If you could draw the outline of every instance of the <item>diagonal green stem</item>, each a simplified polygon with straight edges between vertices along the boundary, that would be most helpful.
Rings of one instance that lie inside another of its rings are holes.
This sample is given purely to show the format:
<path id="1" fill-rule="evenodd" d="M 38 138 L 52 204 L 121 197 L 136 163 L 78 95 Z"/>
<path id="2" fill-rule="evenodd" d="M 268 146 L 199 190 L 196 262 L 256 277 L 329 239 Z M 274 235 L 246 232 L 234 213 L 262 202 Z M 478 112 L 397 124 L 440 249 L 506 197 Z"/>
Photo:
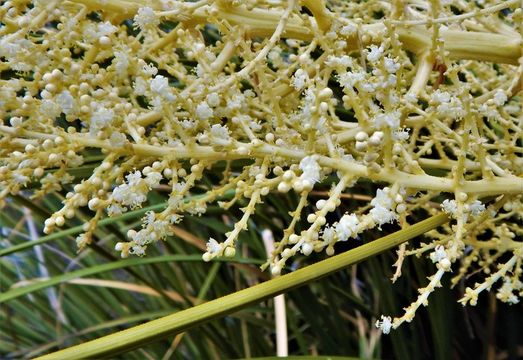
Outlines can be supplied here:
<path id="1" fill-rule="evenodd" d="M 42 359 L 71 359 L 98 358 L 105 357 L 128 351 L 154 341 L 186 330 L 209 321 L 232 313 L 253 304 L 311 282 L 371 257 L 427 232 L 449 221 L 448 215 L 441 213 L 402 230 L 341 254 L 296 271 L 220 298 L 173 314 L 156 320 L 53 353 L 37 358 Z"/>

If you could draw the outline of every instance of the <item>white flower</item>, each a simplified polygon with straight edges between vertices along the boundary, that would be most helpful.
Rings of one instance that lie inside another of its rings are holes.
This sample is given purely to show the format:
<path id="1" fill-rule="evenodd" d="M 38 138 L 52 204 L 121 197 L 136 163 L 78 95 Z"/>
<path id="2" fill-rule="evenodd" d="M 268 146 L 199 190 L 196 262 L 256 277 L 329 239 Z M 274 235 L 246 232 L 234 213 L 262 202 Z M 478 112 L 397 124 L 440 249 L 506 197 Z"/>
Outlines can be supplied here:
<path id="1" fill-rule="evenodd" d="M 371 201 L 372 208 L 369 213 L 372 219 L 380 226 L 386 223 L 391 223 L 398 219 L 398 215 L 392 210 L 393 205 L 393 201 L 389 195 L 389 189 L 387 188 L 382 189 L 378 189 L 375 197 Z"/>
<path id="2" fill-rule="evenodd" d="M 299 167 L 303 174 L 299 177 L 303 181 L 308 181 L 312 184 L 319 182 L 320 178 L 320 172 L 321 168 L 317 162 L 317 156 L 305 156 L 300 162 Z"/>
<path id="3" fill-rule="evenodd" d="M 374 63 L 378 61 L 380 59 L 383 54 L 384 50 L 383 46 L 378 47 L 375 45 L 371 45 L 367 55 L 367 60 L 372 63 Z"/>
<path id="4" fill-rule="evenodd" d="M 393 200 L 392 200 L 389 195 L 389 191 L 388 187 L 383 189 L 377 189 L 376 195 L 375 196 L 371 201 L 371 205 L 375 207 L 379 206 L 383 207 L 387 209 L 391 209 L 393 204 Z"/>
<path id="5" fill-rule="evenodd" d="M 143 63 L 143 65 L 142 69 L 143 73 L 150 77 L 153 76 L 155 76 L 158 72 L 158 70 L 154 65 L 146 63 Z"/>
<path id="6" fill-rule="evenodd" d="M 494 95 L 493 99 L 494 103 L 498 106 L 502 106 L 507 100 L 507 96 L 505 92 L 503 90 L 499 89 L 498 89 Z"/>
<path id="7" fill-rule="evenodd" d="M 142 7 L 144 8 L 140 8 L 134 18 L 134 21 L 137 27 L 138 26 L 143 31 L 146 27 L 150 27 L 155 26 L 159 24 L 159 20 L 152 8 L 148 7 Z"/>
<path id="8" fill-rule="evenodd" d="M 332 56 L 333 55 L 329 56 L 328 57 L 325 63 L 327 66 L 334 67 L 342 67 L 346 68 L 350 66 L 352 66 L 353 62 L 352 58 L 350 56 L 344 55 L 340 57 Z"/>
<path id="9" fill-rule="evenodd" d="M 207 95 L 206 100 L 207 104 L 212 107 L 217 107 L 220 103 L 220 96 L 216 93 L 214 92 Z"/>
<path id="10" fill-rule="evenodd" d="M 197 119 L 202 120 L 206 120 L 212 117 L 213 115 L 213 111 L 205 101 L 199 104 L 196 108 L 195 114 Z"/>
<path id="11" fill-rule="evenodd" d="M 244 104 L 245 104 L 245 97 L 242 93 L 234 95 L 231 99 L 230 98 L 227 102 L 227 108 L 230 110 L 241 109 Z"/>
<path id="12" fill-rule="evenodd" d="M 454 215 L 457 211 L 457 204 L 455 200 L 451 200 L 447 199 L 442 202 L 441 206 L 444 212 L 449 213 L 447 214 Z"/>
<path id="13" fill-rule="evenodd" d="M 60 107 L 63 113 L 67 115 L 67 114 L 71 113 L 74 108 L 74 99 L 71 94 L 68 90 L 64 90 L 56 97 L 56 101 L 57 103 Z"/>
<path id="14" fill-rule="evenodd" d="M 213 124 L 211 128 L 210 133 L 214 138 L 219 139 L 225 140 L 229 140 L 230 138 L 227 126 L 223 126 L 219 124 Z"/>
<path id="15" fill-rule="evenodd" d="M 384 60 L 384 64 L 385 68 L 390 74 L 394 74 L 400 68 L 400 64 L 396 62 L 392 59 L 388 57 L 387 56 Z"/>
<path id="16" fill-rule="evenodd" d="M 19 184 L 23 186 L 25 186 L 30 179 L 28 177 L 17 172 L 13 172 L 12 176 L 12 180 L 17 184 Z"/>
<path id="17" fill-rule="evenodd" d="M 125 143 L 126 139 L 126 136 L 120 132 L 115 131 L 114 133 L 113 131 L 109 139 L 111 146 L 116 147 L 123 147 Z"/>
<path id="18" fill-rule="evenodd" d="M 347 25 L 342 27 L 339 32 L 341 35 L 348 36 L 353 34 L 356 33 L 357 29 L 357 27 L 356 25 L 351 23 L 352 24 Z"/>
<path id="19" fill-rule="evenodd" d="M 334 242 L 334 239 L 336 235 L 336 231 L 334 227 L 326 227 L 323 229 L 322 238 L 325 242 L 330 243 Z"/>
<path id="20" fill-rule="evenodd" d="M 114 59 L 113 62 L 115 67 L 116 73 L 120 76 L 124 76 L 127 74 L 127 70 L 129 65 L 129 59 L 126 51 L 115 51 L 114 55 Z"/>
<path id="21" fill-rule="evenodd" d="M 145 179 L 142 179 L 140 170 L 133 173 L 131 173 L 126 176 L 127 183 L 122 184 L 114 189 L 111 196 L 112 200 L 113 200 L 121 205 L 126 206 L 133 208 L 141 206 L 141 204 L 147 200 L 147 193 L 150 189 L 150 188 Z M 118 210 L 119 209 L 114 209 L 110 211 Z"/>
<path id="22" fill-rule="evenodd" d="M 104 107 L 100 107 L 92 114 L 90 124 L 90 132 L 94 135 L 98 131 L 109 125 L 113 120 L 115 115 L 113 111 Z"/>
<path id="23" fill-rule="evenodd" d="M 375 326 L 380 329 L 381 329 L 384 334 L 389 334 L 391 329 L 392 329 L 392 321 L 391 317 L 382 315 L 381 317 L 381 321 L 379 320 L 376 321 Z"/>
<path id="24" fill-rule="evenodd" d="M 445 116 L 456 118 L 464 117 L 465 113 L 463 105 L 459 99 L 455 96 L 451 96 L 451 94 L 438 89 L 431 95 L 431 100 L 437 105 L 436 110 L 440 115 Z"/>
<path id="25" fill-rule="evenodd" d="M 215 240 L 216 239 L 210 238 L 206 245 L 207 252 L 214 255 L 215 254 L 219 254 L 222 249 L 222 245 Z"/>
<path id="26" fill-rule="evenodd" d="M 42 101 L 40 105 L 40 109 L 39 109 L 42 114 L 43 115 L 49 118 L 53 119 L 59 116 L 61 112 L 61 109 L 58 104 L 54 101 L 47 99 Z"/>
<path id="27" fill-rule="evenodd" d="M 111 217 L 120 215 L 126 211 L 126 208 L 123 207 L 117 204 L 112 204 L 108 206 L 107 211 L 108 215 Z"/>
<path id="28" fill-rule="evenodd" d="M 409 139 L 409 134 L 408 129 L 400 129 L 393 132 L 392 135 L 393 140 L 397 141 L 400 140 L 405 140 Z"/>
<path id="29" fill-rule="evenodd" d="M 106 36 L 110 35 L 114 33 L 118 30 L 118 28 L 110 23 L 111 22 L 105 21 L 107 22 L 99 23 L 98 25 L 98 29 L 97 36 L 99 37 Z"/>
<path id="30" fill-rule="evenodd" d="M 351 237 L 357 234 L 357 232 L 359 221 L 355 214 L 351 214 L 349 215 L 345 214 L 339 221 L 336 227 L 336 233 L 338 236 L 339 241 L 347 241 Z"/>
<path id="31" fill-rule="evenodd" d="M 432 259 L 433 263 L 436 263 L 444 259 L 447 259 L 448 257 L 447 253 L 444 246 L 440 245 L 438 245 L 437 247 L 436 245 L 434 252 L 433 251 L 430 255 L 431 261 Z"/>
<path id="32" fill-rule="evenodd" d="M 159 185 L 161 180 L 163 177 L 161 173 L 153 171 L 152 171 L 148 173 L 145 179 L 146 184 L 150 187 L 155 187 Z"/>
<path id="33" fill-rule="evenodd" d="M 450 94 L 447 92 L 442 91 L 439 89 L 438 89 L 432 93 L 432 101 L 433 101 L 438 104 L 445 103 L 449 103 L 451 98 Z"/>
<path id="34" fill-rule="evenodd" d="M 302 69 L 298 69 L 295 73 L 291 81 L 291 85 L 297 90 L 302 90 L 305 88 L 307 81 L 309 81 L 308 73 L 304 70 Z"/>
<path id="35" fill-rule="evenodd" d="M 137 245 L 133 245 L 129 252 L 132 254 L 139 256 L 143 256 L 145 254 L 146 246 Z"/>
<path id="36" fill-rule="evenodd" d="M 338 80 L 341 86 L 345 88 L 351 88 L 355 86 L 356 84 L 361 82 L 365 79 L 366 75 L 363 71 L 360 71 L 356 72 L 347 72 L 343 74 L 339 75 Z"/>
<path id="37" fill-rule="evenodd" d="M 141 176 L 142 175 L 140 171 L 138 170 L 133 173 L 129 173 L 126 177 L 126 179 L 129 185 L 131 186 L 135 186 L 139 185 L 142 179 Z"/>
<path id="38" fill-rule="evenodd" d="M 369 212 L 373 220 L 380 226 L 387 223 L 392 223 L 392 222 L 397 220 L 398 219 L 398 215 L 394 212 L 384 207 L 378 205 L 372 209 Z"/>
<path id="39" fill-rule="evenodd" d="M 400 125 L 400 114 L 397 110 L 393 112 L 380 114 L 378 115 L 374 118 L 374 122 L 377 128 L 383 128 L 388 126 L 392 129 L 397 129 Z"/>
<path id="40" fill-rule="evenodd" d="M 164 93 L 169 91 L 170 87 L 169 86 L 168 79 L 162 75 L 158 75 L 150 81 L 151 92 L 152 91 L 160 95 L 164 94 Z"/>
<path id="41" fill-rule="evenodd" d="M 484 210 L 485 212 L 485 205 L 480 202 L 482 201 L 476 200 L 470 204 L 469 205 L 469 210 L 472 216 L 477 216 L 483 212 Z"/>
<path id="42" fill-rule="evenodd" d="M 371 93 L 375 92 L 376 88 L 376 84 L 370 83 L 371 82 L 366 82 L 364 83 L 360 83 L 360 89 L 365 92 L 367 93 Z"/>

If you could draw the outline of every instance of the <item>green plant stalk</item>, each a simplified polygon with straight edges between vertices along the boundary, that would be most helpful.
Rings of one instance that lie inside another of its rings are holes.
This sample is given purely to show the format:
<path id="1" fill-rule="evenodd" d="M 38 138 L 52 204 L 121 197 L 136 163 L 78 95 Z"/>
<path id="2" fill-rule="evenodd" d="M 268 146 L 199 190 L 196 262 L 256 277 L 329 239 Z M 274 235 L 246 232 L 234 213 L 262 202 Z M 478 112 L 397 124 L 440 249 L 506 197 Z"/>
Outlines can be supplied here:
<path id="1" fill-rule="evenodd" d="M 409 227 L 354 249 L 296 271 L 220 298 L 143 324 L 75 346 L 39 357 L 40 360 L 49 359 L 77 359 L 106 357 L 125 352 L 162 338 L 179 333 L 214 319 L 225 316 L 246 307 L 321 278 L 390 249 L 396 247 L 402 243 L 425 233 L 449 221 L 448 215 L 441 213 Z"/>

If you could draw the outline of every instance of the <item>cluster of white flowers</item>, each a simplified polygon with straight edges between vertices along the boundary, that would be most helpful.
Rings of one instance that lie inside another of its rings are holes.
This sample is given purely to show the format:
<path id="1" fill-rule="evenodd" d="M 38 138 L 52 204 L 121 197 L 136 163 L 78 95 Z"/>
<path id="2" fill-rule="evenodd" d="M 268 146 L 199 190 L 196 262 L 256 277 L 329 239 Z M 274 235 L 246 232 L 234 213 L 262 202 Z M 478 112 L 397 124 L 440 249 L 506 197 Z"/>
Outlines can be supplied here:
<path id="1" fill-rule="evenodd" d="M 353 64 L 353 59 L 349 56 L 345 55 L 339 56 L 337 56 L 329 55 L 326 61 L 326 65 L 330 66 L 334 68 L 341 68 L 345 69 L 352 66 Z"/>
<path id="2" fill-rule="evenodd" d="M 216 124 L 215 124 L 211 126 L 210 133 L 214 141 L 217 142 L 221 140 L 221 143 L 228 143 L 230 140 L 230 136 L 229 131 L 226 125 Z"/>
<path id="3" fill-rule="evenodd" d="M 430 255 L 431 260 L 438 265 L 438 267 L 446 271 L 450 270 L 451 264 L 451 260 L 450 262 L 449 256 L 444 246 L 440 245 L 439 245 L 437 246 L 436 246 L 434 251 Z"/>
<path id="4" fill-rule="evenodd" d="M 341 35 L 348 36 L 352 35 L 357 32 L 357 27 L 355 24 L 351 23 L 342 27 L 341 28 L 339 32 Z"/>
<path id="5" fill-rule="evenodd" d="M 123 50 L 114 52 L 114 58 L 113 63 L 115 67 L 116 72 L 119 76 L 124 77 L 128 74 L 129 62 L 129 57 L 127 51 L 130 51 L 127 49 Z"/>
<path id="6" fill-rule="evenodd" d="M 169 221 L 158 218 L 156 213 L 149 211 L 144 219 L 144 228 L 138 231 L 132 230 L 127 231 L 127 236 L 132 240 L 129 242 L 118 242 L 115 246 L 115 250 L 120 251 L 123 258 L 127 257 L 131 254 L 139 256 L 144 256 L 148 244 L 164 239 L 168 236 L 174 235 Z"/>
<path id="7" fill-rule="evenodd" d="M 382 56 L 384 52 L 384 48 L 383 45 L 379 46 L 379 47 L 375 45 L 371 45 L 367 51 L 367 60 L 371 63 L 375 63 L 379 61 Z"/>
<path id="8" fill-rule="evenodd" d="M 473 215 L 471 216 L 476 217 L 482 213 L 485 209 L 485 205 L 478 200 L 473 200 L 475 201 L 469 202 L 464 204 L 463 211 L 463 215 L 465 223 L 468 218 L 468 214 Z M 457 215 L 458 209 L 458 203 L 454 200 L 445 199 L 441 204 L 441 208 L 447 213 L 454 217 L 458 216 Z"/>
<path id="9" fill-rule="evenodd" d="M 67 90 L 63 90 L 56 98 L 56 102 L 60 107 L 62 112 L 67 115 L 73 113 L 75 108 L 75 101 L 73 97 L 69 91 Z"/>
<path id="10" fill-rule="evenodd" d="M 358 71 L 354 72 L 351 71 L 340 74 L 338 77 L 338 80 L 341 86 L 345 88 L 352 88 L 357 85 L 357 84 L 362 83 L 366 80 L 367 74 L 363 71 Z"/>
<path id="11" fill-rule="evenodd" d="M 345 214 L 338 222 L 335 227 L 335 231 L 339 241 L 347 241 L 351 237 L 357 236 L 358 231 L 359 219 L 355 214 Z"/>
<path id="12" fill-rule="evenodd" d="M 210 119 L 213 115 L 213 109 L 207 104 L 208 103 L 204 101 L 197 105 L 195 112 L 195 115 L 197 119 L 202 120 L 206 120 Z"/>
<path id="13" fill-rule="evenodd" d="M 96 110 L 92 113 L 89 125 L 89 129 L 91 136 L 96 136 L 97 132 L 103 129 L 107 126 L 111 124 L 115 117 L 115 113 L 112 109 L 108 109 L 103 106 L 99 105 L 95 103 L 95 108 Z"/>
<path id="14" fill-rule="evenodd" d="M 62 189 L 61 185 L 73 180 L 71 168 L 84 164 L 82 155 L 100 153 L 107 158 L 94 167 L 92 176 L 77 182 L 64 199 L 64 207 L 45 221 L 45 233 L 73 218 L 80 207 L 86 206 L 96 214 L 77 241 L 85 247 L 105 210 L 111 217 L 144 205 L 152 188 L 171 189 L 165 211 L 147 213 L 140 231 L 129 230 L 130 241 L 115 246 L 123 255 L 143 255 L 148 244 L 171 234 L 172 226 L 186 213 L 200 215 L 223 194 L 234 191 L 233 200 L 221 204 L 224 208 L 250 200 L 224 244 L 210 238 L 204 260 L 235 253 L 234 243 L 250 221 L 257 205 L 276 189 L 284 194 L 292 189 L 301 197 L 290 223 L 268 263 L 277 274 L 291 256 L 323 251 L 332 256 L 335 243 L 357 237 L 363 231 L 396 221 L 419 210 L 431 213 L 437 192 L 465 191 L 440 205 L 459 222 L 441 227 L 441 236 L 411 252 L 429 252 L 440 276 L 460 260 L 468 261 L 466 247 L 480 250 L 469 257 L 480 265 L 514 248 L 519 227 L 507 221 L 519 216 L 522 162 L 517 158 L 520 134 L 517 78 L 509 75 L 517 70 L 518 52 L 510 50 L 517 41 L 508 41 L 515 34 L 481 34 L 483 44 L 499 42 L 507 51 L 498 52 L 478 46 L 469 52 L 466 39 L 474 39 L 477 18 L 498 14 L 475 14 L 455 30 L 462 35 L 432 42 L 429 35 L 435 26 L 398 34 L 394 22 L 369 19 L 369 10 L 390 12 L 386 2 L 330 2 L 331 11 L 314 11 L 310 4 L 323 8 L 322 2 L 303 0 L 300 5 L 311 8 L 311 18 L 286 1 L 217 1 L 192 1 L 160 0 L 149 6 L 127 8 L 124 1 L 111 2 L 112 11 L 107 11 L 108 1 L 77 0 L 87 6 L 89 15 L 60 1 L 3 1 L 0 11 L 6 20 L 0 34 L 0 55 L 6 76 L 0 80 L 0 142 L 3 148 L 0 170 L 0 205 L 26 185 L 39 183 L 34 198 Z M 360 193 L 360 180 L 392 184 L 378 191 L 369 204 L 348 202 L 338 221 L 330 222 L 348 187 Z M 330 175 L 339 177 L 328 196 L 316 202 L 317 211 L 305 215 L 310 226 L 299 233 L 304 212 L 310 209 L 311 190 Z M 475 196 L 490 194 L 490 209 L 505 213 L 487 218 L 478 228 L 464 227 L 467 217 L 477 217 L 487 209 Z M 514 292 L 523 286 L 506 276 L 497 298 L 515 303 Z M 415 310 L 438 284 L 437 275 L 414 307 L 408 310 L 404 319 L 411 320 Z M 218 160 L 227 164 L 223 175 L 202 179 L 204 171 L 216 173 Z M 384 316 L 377 324 L 386 333 L 399 324 Z M 461 174 L 449 170 L 457 158 L 466 158 Z M 411 4 L 421 20 L 430 8 Z M 442 0 L 439 17 L 453 16 Z M 480 121 L 460 121 L 466 110 Z M 486 230 L 495 234 L 492 240 L 482 240 Z M 419 192 L 424 195 L 404 201 L 404 197 Z M 466 135 L 472 145 L 463 154 Z M 273 14 L 258 21 L 259 14 L 268 11 Z M 129 31 L 130 17 L 134 17 L 134 31 Z M 497 121 L 481 121 L 483 114 Z M 306 29 L 308 23 L 317 24 L 317 29 Z M 336 15 L 351 13 L 351 20 Z M 413 128 L 410 142 L 406 126 Z M 496 69 L 486 59 L 500 63 Z M 219 42 L 213 36 L 219 30 Z"/>
<path id="15" fill-rule="evenodd" d="M 388 127 L 392 129 L 397 129 L 400 125 L 400 115 L 399 111 L 392 111 L 394 112 L 385 113 L 381 113 L 375 116 L 374 119 L 374 123 L 376 127 L 382 129 L 386 127 Z"/>
<path id="16" fill-rule="evenodd" d="M 378 189 L 375 197 L 371 201 L 372 208 L 369 213 L 371 217 L 378 226 L 388 223 L 392 223 L 398 219 L 398 215 L 393 211 L 394 201 L 390 196 L 390 190 L 387 186 L 383 189 Z M 402 201 L 401 195 L 397 195 L 396 202 L 401 203 Z"/>
<path id="17" fill-rule="evenodd" d="M 309 80 L 309 79 L 308 75 L 306 71 L 300 68 L 296 71 L 291 80 L 291 83 L 293 87 L 297 90 L 303 90 Z"/>
<path id="18" fill-rule="evenodd" d="M 312 186 L 316 183 L 320 181 L 320 174 L 321 168 L 317 161 L 317 156 L 305 156 L 300 162 L 299 169 L 303 171 L 299 179 L 304 186 Z"/>
<path id="19" fill-rule="evenodd" d="M 498 89 L 495 93 L 493 97 L 494 104 L 498 106 L 502 106 L 507 100 L 508 99 L 506 93 L 502 89 Z"/>
<path id="20" fill-rule="evenodd" d="M 437 113 L 445 117 L 460 118 L 465 115 L 465 111 L 462 103 L 458 97 L 452 95 L 448 92 L 438 89 L 432 93 L 431 100 L 436 106 Z"/>
<path id="21" fill-rule="evenodd" d="M 142 206 L 140 205 L 147 200 L 147 194 L 153 187 L 158 186 L 163 176 L 158 172 L 152 171 L 148 171 L 145 178 L 142 178 L 142 173 L 138 170 L 132 173 L 129 173 L 126 177 L 127 182 L 120 185 L 115 188 L 112 193 L 110 199 L 112 203 L 107 210 L 110 216 L 116 215 L 126 211 L 126 207 L 134 208 Z"/>
<path id="22" fill-rule="evenodd" d="M 391 74 L 393 74 L 397 72 L 400 67 L 400 64 L 389 57 L 385 57 L 384 61 L 384 65 L 387 72 Z"/>

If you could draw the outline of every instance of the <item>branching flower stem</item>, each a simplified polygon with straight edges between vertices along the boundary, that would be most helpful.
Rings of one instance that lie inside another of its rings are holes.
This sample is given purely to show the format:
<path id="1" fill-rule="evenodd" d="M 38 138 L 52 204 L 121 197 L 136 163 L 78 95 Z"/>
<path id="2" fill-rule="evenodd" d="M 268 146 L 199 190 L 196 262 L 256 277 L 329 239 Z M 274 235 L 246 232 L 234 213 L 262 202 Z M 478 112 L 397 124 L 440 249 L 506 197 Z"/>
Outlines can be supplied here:
<path id="1" fill-rule="evenodd" d="M 269 156 L 280 156 L 298 161 L 307 155 L 304 151 L 290 149 L 268 144 L 258 145 L 238 142 L 238 148 L 245 147 L 250 151 L 248 156 L 240 154 L 235 151 L 228 153 L 216 151 L 211 147 L 197 145 L 173 147 L 141 144 L 131 144 L 132 154 L 149 157 L 184 159 L 215 160 L 229 160 L 254 157 L 262 158 Z M 325 156 L 319 156 L 318 161 L 321 165 L 342 171 L 357 177 L 366 177 L 377 180 L 391 183 L 398 182 L 401 186 L 414 188 L 449 192 L 453 192 L 455 188 L 455 182 L 451 179 L 444 178 L 428 175 L 415 175 L 406 173 L 396 169 L 390 170 L 382 170 L 377 173 L 370 174 L 366 166 L 341 159 L 335 159 Z M 489 180 L 485 179 L 472 181 L 463 181 L 462 186 L 464 192 L 485 195 L 491 194 L 521 193 L 523 186 L 523 179 L 516 177 L 506 177 Z M 91 147 L 103 149 L 114 149 L 108 141 L 89 138 L 84 136 L 67 134 L 57 135 L 11 128 L 0 124 L 0 132 L 17 136 L 25 136 L 30 139 L 54 139 L 59 136 L 67 137 L 69 141 L 85 147 Z"/>

